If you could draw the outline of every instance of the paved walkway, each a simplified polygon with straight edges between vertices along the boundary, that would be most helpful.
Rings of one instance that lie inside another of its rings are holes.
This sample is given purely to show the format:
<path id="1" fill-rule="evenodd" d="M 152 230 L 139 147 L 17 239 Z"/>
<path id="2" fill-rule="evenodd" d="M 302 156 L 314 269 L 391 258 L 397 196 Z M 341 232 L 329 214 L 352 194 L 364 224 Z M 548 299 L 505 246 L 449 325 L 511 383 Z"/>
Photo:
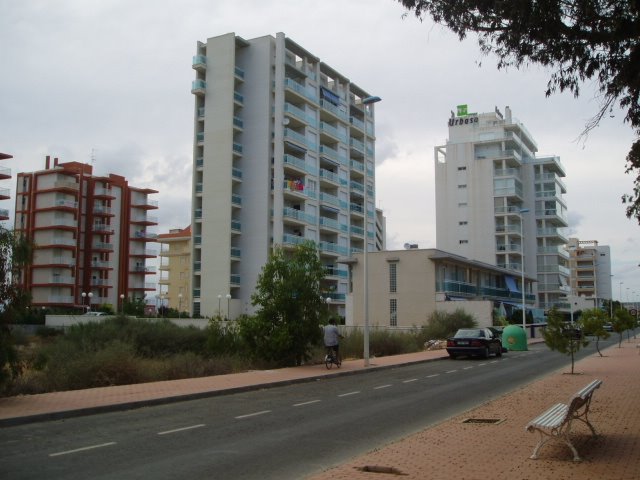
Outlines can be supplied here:
<path id="1" fill-rule="evenodd" d="M 576 375 L 568 375 L 565 368 L 502 397 L 413 435 L 375 450 L 310 478 L 314 480 L 402 478 L 440 480 L 455 478 L 465 480 L 485 479 L 534 480 L 546 479 L 561 480 L 577 479 L 586 480 L 640 480 L 640 355 L 639 340 L 632 339 L 604 350 L 604 357 L 594 354 L 575 364 Z M 318 365 L 192 379 L 4 398 L 0 399 L 0 427 L 52 419 L 223 394 L 231 392 L 306 381 L 320 376 L 357 374 L 365 370 L 388 368 L 401 364 L 440 360 L 447 354 L 443 350 L 372 359 L 370 367 L 364 367 L 362 360 L 344 362 L 341 369 L 329 371 Z M 603 380 L 603 385 L 594 395 L 590 418 L 601 436 L 592 439 L 587 428 L 580 423 L 574 430 L 574 444 L 584 460 L 580 463 L 573 462 L 569 449 L 564 445 L 551 443 L 542 448 L 538 461 L 528 459 L 539 437 L 524 430 L 528 421 L 556 402 L 565 401 L 575 392 L 595 378 Z M 461 422 L 466 418 L 502 419 L 500 424 L 467 424 Z"/>

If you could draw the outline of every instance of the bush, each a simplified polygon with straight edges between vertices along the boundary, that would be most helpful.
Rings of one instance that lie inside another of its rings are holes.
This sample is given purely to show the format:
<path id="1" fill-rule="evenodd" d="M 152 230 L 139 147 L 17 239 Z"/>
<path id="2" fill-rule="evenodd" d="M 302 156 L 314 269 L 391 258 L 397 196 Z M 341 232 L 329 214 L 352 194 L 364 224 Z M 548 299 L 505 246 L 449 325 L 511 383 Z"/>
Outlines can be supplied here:
<path id="1" fill-rule="evenodd" d="M 457 309 L 455 312 L 451 313 L 440 311 L 434 311 L 429 317 L 427 325 L 422 327 L 420 334 L 424 341 L 431 340 L 445 339 L 454 335 L 457 330 L 463 328 L 472 328 L 477 326 L 477 323 L 473 316 L 461 309 Z"/>

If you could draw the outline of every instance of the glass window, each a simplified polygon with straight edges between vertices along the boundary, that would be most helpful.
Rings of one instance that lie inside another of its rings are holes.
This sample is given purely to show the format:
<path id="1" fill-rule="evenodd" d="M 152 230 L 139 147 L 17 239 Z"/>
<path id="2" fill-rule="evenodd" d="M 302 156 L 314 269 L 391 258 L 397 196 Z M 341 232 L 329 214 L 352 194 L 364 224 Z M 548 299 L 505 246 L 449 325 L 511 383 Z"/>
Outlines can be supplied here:
<path id="1" fill-rule="evenodd" d="M 397 326 L 397 299 L 390 299 L 390 326 Z"/>
<path id="2" fill-rule="evenodd" d="M 397 263 L 390 263 L 389 266 L 389 284 L 390 292 L 392 293 L 396 293 L 397 291 Z"/>

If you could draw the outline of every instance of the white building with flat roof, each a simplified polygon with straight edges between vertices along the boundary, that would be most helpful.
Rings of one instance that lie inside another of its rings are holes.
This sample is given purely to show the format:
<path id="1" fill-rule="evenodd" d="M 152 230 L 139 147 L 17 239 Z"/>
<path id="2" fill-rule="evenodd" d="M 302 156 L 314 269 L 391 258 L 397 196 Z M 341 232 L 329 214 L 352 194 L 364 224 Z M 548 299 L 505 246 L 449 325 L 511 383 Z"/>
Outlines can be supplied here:
<path id="1" fill-rule="evenodd" d="M 327 274 L 322 288 L 332 299 L 331 308 L 343 316 L 348 283 L 347 267 L 337 264 L 338 257 L 381 248 L 385 237 L 376 227 L 384 229 L 384 219 L 375 210 L 375 140 L 374 103 L 379 100 L 282 33 L 246 40 L 230 32 L 198 43 L 193 62 L 196 77 L 191 90 L 195 97 L 194 124 L 192 214 L 192 315 L 213 316 L 218 310 L 219 297 L 228 299 L 230 319 L 253 311 L 251 300 L 258 276 L 274 247 L 291 248 L 306 239 L 316 243 Z"/>
<path id="2" fill-rule="evenodd" d="M 564 247 L 567 241 L 563 231 L 567 225 L 564 176 L 565 172 L 558 156 L 539 156 L 537 143 L 522 123 L 513 117 L 510 107 L 506 107 L 504 115 L 497 109 L 488 113 L 470 113 L 464 104 L 448 120 L 449 137 L 446 144 L 435 148 L 436 218 L 436 247 L 474 260 L 498 266 L 512 272 L 513 276 L 504 276 L 505 287 L 519 292 L 523 272 L 538 279 L 525 292 L 536 295 L 538 307 L 546 309 L 554 305 L 564 306 L 569 276 L 568 254 Z"/>

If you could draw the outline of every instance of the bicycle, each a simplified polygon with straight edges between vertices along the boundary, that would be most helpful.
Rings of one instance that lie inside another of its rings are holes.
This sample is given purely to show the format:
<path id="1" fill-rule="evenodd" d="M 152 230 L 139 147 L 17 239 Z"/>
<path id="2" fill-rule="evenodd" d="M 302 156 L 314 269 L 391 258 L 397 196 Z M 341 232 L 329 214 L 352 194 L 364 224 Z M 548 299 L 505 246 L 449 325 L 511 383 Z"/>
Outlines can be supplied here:
<path id="1" fill-rule="evenodd" d="M 335 348 L 331 347 L 326 347 L 327 352 L 325 356 L 325 365 L 327 369 L 331 369 L 335 363 L 338 369 L 341 365 L 341 360 L 337 357 Z"/>

